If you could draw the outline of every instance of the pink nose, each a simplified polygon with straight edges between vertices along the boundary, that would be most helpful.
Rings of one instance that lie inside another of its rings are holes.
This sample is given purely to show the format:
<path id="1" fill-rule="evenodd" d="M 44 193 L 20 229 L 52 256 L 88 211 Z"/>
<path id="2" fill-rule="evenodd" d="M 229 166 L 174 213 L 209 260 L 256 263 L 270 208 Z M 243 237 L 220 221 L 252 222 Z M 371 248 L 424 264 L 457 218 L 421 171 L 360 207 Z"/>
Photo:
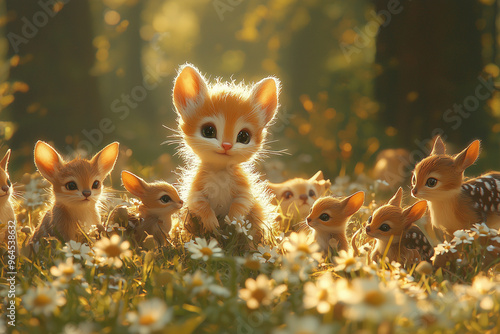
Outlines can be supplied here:
<path id="1" fill-rule="evenodd" d="M 299 197 L 300 199 L 306 201 L 308 198 L 309 197 L 305 194 L 301 194 Z"/>
<path id="2" fill-rule="evenodd" d="M 223 142 L 222 145 L 223 148 L 227 151 L 231 149 L 233 145 L 232 144 L 227 142 Z"/>

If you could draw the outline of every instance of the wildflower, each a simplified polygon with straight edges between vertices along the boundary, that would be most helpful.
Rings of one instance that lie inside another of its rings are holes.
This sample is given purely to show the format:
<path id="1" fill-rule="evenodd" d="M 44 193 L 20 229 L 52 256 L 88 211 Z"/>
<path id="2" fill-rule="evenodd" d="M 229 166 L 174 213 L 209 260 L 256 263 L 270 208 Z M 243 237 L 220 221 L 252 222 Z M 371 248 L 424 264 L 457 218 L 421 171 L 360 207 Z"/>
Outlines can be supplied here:
<path id="1" fill-rule="evenodd" d="M 116 232 L 123 232 L 127 229 L 125 227 L 121 226 L 117 223 L 113 223 L 115 224 L 111 224 L 106 227 L 106 231 L 107 233 Z"/>
<path id="2" fill-rule="evenodd" d="M 316 317 L 310 315 L 301 317 L 296 315 L 289 315 L 286 320 L 286 327 L 284 328 L 275 329 L 272 333 L 275 334 L 327 334 L 336 332 L 334 327 L 331 325 L 322 324 L 321 320 Z"/>
<path id="3" fill-rule="evenodd" d="M 261 263 L 275 263 L 275 262 L 278 257 L 278 253 L 276 249 L 277 248 L 273 248 L 269 245 L 259 245 L 258 248 L 258 252 L 257 252 L 253 254 L 254 258 L 258 259 Z"/>
<path id="4" fill-rule="evenodd" d="M 499 248 L 495 246 L 491 245 L 490 245 L 486 247 L 487 251 L 492 252 L 497 251 Z"/>
<path id="5" fill-rule="evenodd" d="M 482 224 L 474 224 L 472 229 L 470 230 L 480 237 L 495 236 L 498 234 L 498 231 L 494 229 L 490 229 L 485 223 L 480 223 Z"/>
<path id="6" fill-rule="evenodd" d="M 444 254 L 449 252 L 452 253 L 454 253 L 458 251 L 455 249 L 455 245 L 452 244 L 447 241 L 445 241 L 441 244 L 438 244 L 435 248 L 435 255 L 433 256 Z"/>
<path id="7" fill-rule="evenodd" d="M 392 261 L 391 265 L 393 269 L 392 269 L 391 273 L 395 280 L 401 280 L 407 283 L 408 282 L 413 282 L 414 278 L 410 275 L 408 273 L 404 268 L 401 268 L 401 264 L 398 262 Z"/>
<path id="8" fill-rule="evenodd" d="M 187 286 L 191 291 L 192 295 L 202 295 L 210 292 L 217 296 L 226 297 L 230 297 L 230 291 L 226 288 L 219 285 L 215 283 L 215 279 L 213 276 L 209 276 L 205 274 L 199 270 L 196 270 L 194 274 L 189 274 L 185 275 L 184 280 Z"/>
<path id="9" fill-rule="evenodd" d="M 304 286 L 304 293 L 303 304 L 306 309 L 316 308 L 319 313 L 323 314 L 329 312 L 334 304 L 336 303 L 336 297 L 332 288 L 334 284 L 331 274 L 327 273 L 322 275 L 317 281 L 316 283 L 310 282 L 306 282 Z"/>
<path id="10" fill-rule="evenodd" d="M 51 267 L 50 272 L 53 276 L 58 277 L 57 283 L 63 285 L 67 284 L 67 283 L 76 278 L 82 278 L 83 272 L 80 263 L 73 264 L 73 258 L 66 258 L 66 262 L 59 263 L 58 267 L 54 266 Z"/>
<path id="11" fill-rule="evenodd" d="M 192 253 L 191 258 L 194 259 L 202 259 L 206 262 L 209 258 L 216 257 L 222 257 L 223 253 L 221 248 L 217 247 L 218 245 L 217 240 L 213 239 L 209 242 L 205 239 L 199 238 L 195 238 L 195 242 L 190 244 L 186 244 L 187 249 Z"/>
<path id="12" fill-rule="evenodd" d="M 66 243 L 64 247 L 62 249 L 65 253 L 66 257 L 72 257 L 79 260 L 81 259 L 86 260 L 91 260 L 93 256 L 93 252 L 92 250 L 87 244 L 74 241 L 75 240 L 70 240 L 70 241 Z"/>
<path id="13" fill-rule="evenodd" d="M 126 319 L 131 323 L 129 328 L 132 333 L 147 334 L 158 331 L 164 328 L 166 324 L 170 322 L 173 316 L 171 310 L 169 310 L 164 302 L 157 298 L 143 301 L 138 305 L 138 312 L 127 312 Z"/>
<path id="14" fill-rule="evenodd" d="M 251 309 L 257 309 L 262 305 L 266 306 L 271 304 L 272 300 L 277 296 L 281 295 L 287 289 L 285 285 L 280 285 L 274 288 L 273 287 L 273 280 L 269 280 L 267 276 L 261 273 L 256 279 L 248 278 L 245 282 L 245 288 L 241 289 L 239 293 L 240 298 L 246 301 L 247 307 Z"/>
<path id="15" fill-rule="evenodd" d="M 121 259 L 132 256 L 132 253 L 129 249 L 130 243 L 127 241 L 122 241 L 119 235 L 114 235 L 109 238 L 104 238 L 95 243 L 95 247 L 96 255 L 104 257 L 104 263 L 119 268 L 124 264 Z"/>
<path id="16" fill-rule="evenodd" d="M 251 222 L 240 217 L 232 221 L 230 219 L 227 215 L 224 221 L 229 225 L 234 225 L 237 233 L 240 233 L 245 235 L 249 240 L 253 240 L 253 236 L 248 233 L 251 229 L 252 225 Z"/>
<path id="17" fill-rule="evenodd" d="M 264 265 L 255 257 L 248 256 L 246 257 L 236 257 L 236 259 L 237 263 L 249 269 L 254 270 L 261 270 Z"/>
<path id="18" fill-rule="evenodd" d="M 90 334 L 94 333 L 94 325 L 90 322 L 86 321 L 88 322 L 83 322 L 77 325 L 75 324 L 66 324 L 63 329 L 63 332 L 60 334 Z"/>
<path id="19" fill-rule="evenodd" d="M 50 315 L 60 306 L 64 305 L 66 301 L 62 291 L 59 291 L 54 287 L 39 286 L 30 288 L 26 293 L 23 298 L 23 302 L 25 306 L 28 311 L 32 312 L 33 315 L 38 315 L 42 314 L 46 316 Z"/>
<path id="20" fill-rule="evenodd" d="M 454 245 L 465 244 L 472 244 L 473 240 L 474 242 L 474 237 L 471 236 L 468 231 L 460 230 L 458 230 L 454 232 L 454 238 L 451 242 L 456 244 Z"/>
<path id="21" fill-rule="evenodd" d="M 344 250 L 340 250 L 338 256 L 333 257 L 336 264 L 334 268 L 335 271 L 341 271 L 350 272 L 359 270 L 363 264 L 362 258 L 356 257 L 355 258 L 354 253 L 351 249 L 347 252 Z"/>
<path id="22" fill-rule="evenodd" d="M 122 289 L 126 286 L 127 282 L 125 279 L 118 275 L 111 275 L 107 276 L 101 275 L 99 278 L 100 282 L 103 283 L 107 280 L 108 284 L 108 288 L 111 290 L 118 290 Z"/>
<path id="23" fill-rule="evenodd" d="M 309 256 L 317 261 L 321 261 L 322 256 L 319 252 L 320 248 L 319 244 L 314 241 L 311 236 L 304 231 L 298 233 L 294 232 L 290 235 L 288 239 L 284 242 L 283 246 L 286 251 L 294 256 Z"/>
<path id="24" fill-rule="evenodd" d="M 307 257 L 296 257 L 292 255 L 288 254 L 282 258 L 283 262 L 281 268 L 273 271 L 272 276 L 276 281 L 281 283 L 286 281 L 289 284 L 297 284 L 302 281 L 306 281 L 309 279 L 309 275 L 315 265 L 314 259 Z"/>

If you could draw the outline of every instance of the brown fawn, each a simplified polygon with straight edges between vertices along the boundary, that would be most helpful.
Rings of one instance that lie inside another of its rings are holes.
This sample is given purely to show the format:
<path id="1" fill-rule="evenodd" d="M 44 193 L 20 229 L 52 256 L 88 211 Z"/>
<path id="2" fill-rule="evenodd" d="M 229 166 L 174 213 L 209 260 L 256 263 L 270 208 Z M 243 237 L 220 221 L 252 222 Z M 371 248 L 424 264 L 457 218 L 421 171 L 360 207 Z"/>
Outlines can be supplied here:
<path id="1" fill-rule="evenodd" d="M 115 142 L 107 146 L 99 152 L 90 160 L 79 158 L 66 162 L 57 151 L 48 144 L 42 141 L 38 141 L 35 146 L 34 154 L 35 164 L 42 176 L 52 184 L 52 191 L 54 202 L 52 206 L 46 213 L 41 223 L 35 231 L 30 241 L 32 245 L 42 238 L 51 236 L 56 237 L 64 242 L 84 239 L 80 229 L 87 230 L 93 225 L 101 224 L 101 217 L 99 209 L 103 198 L 103 182 L 113 169 L 119 153 L 119 144 Z"/>
<path id="2" fill-rule="evenodd" d="M 320 246 L 323 252 L 327 253 L 330 245 L 330 240 L 333 239 L 337 242 L 337 250 L 348 250 L 348 244 L 345 232 L 348 221 L 352 215 L 353 215 L 360 209 L 364 202 L 364 192 L 359 191 L 344 199 L 329 197 L 324 197 L 319 199 L 314 203 L 310 213 L 306 220 L 307 224 L 314 229 L 314 236 L 316 241 Z"/>
<path id="3" fill-rule="evenodd" d="M 453 156 L 447 155 L 445 145 L 440 137 L 436 137 L 431 155 L 424 159 L 416 165 L 412 180 L 412 195 L 416 198 L 428 200 L 432 228 L 440 229 L 451 237 L 456 230 L 471 228 L 474 223 L 485 222 L 490 227 L 496 229 L 500 227 L 500 172 L 491 172 L 478 177 L 464 180 L 464 170 L 477 160 L 480 149 L 480 141 L 476 140 L 460 153 Z"/>
<path id="4" fill-rule="evenodd" d="M 172 226 L 171 215 L 180 209 L 183 204 L 176 189 L 168 183 L 160 181 L 149 183 L 132 173 L 127 171 L 122 171 L 122 181 L 125 188 L 132 194 L 138 197 L 143 202 L 139 207 L 139 216 L 141 223 L 135 227 L 135 240 L 140 245 L 148 235 L 152 235 L 155 241 L 160 247 L 167 243 L 167 238 Z"/>
<path id="5" fill-rule="evenodd" d="M 412 225 L 424 215 L 427 209 L 427 205 L 426 201 L 420 201 L 406 208 L 401 207 L 403 192 L 401 186 L 396 193 L 387 204 L 380 207 L 374 211 L 373 215 L 369 217 L 368 224 L 365 229 L 366 234 L 371 237 L 377 239 L 375 247 L 371 254 L 372 261 L 379 259 L 387 252 L 386 256 L 391 261 L 396 261 L 408 264 L 417 263 L 421 260 L 429 260 L 433 252 L 433 248 L 427 241 L 425 237 L 418 227 Z"/>

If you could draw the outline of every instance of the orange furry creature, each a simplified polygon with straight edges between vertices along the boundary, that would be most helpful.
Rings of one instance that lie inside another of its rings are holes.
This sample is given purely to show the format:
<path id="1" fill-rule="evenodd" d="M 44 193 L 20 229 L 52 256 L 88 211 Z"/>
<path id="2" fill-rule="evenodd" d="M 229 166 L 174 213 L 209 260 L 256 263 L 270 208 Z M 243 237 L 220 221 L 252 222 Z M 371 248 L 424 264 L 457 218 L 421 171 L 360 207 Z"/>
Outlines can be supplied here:
<path id="1" fill-rule="evenodd" d="M 35 243 L 44 237 L 52 236 L 60 239 L 64 242 L 82 239 L 79 226 L 85 231 L 93 225 L 101 224 L 101 218 L 99 209 L 103 196 L 103 182 L 112 170 L 114 166 L 119 153 L 119 144 L 115 142 L 107 146 L 99 152 L 90 160 L 77 158 L 67 163 L 54 148 L 42 141 L 37 141 L 34 152 L 35 163 L 41 175 L 51 183 L 54 202 L 52 207 L 45 215 L 42 221 L 33 234 L 30 243 Z"/>
<path id="2" fill-rule="evenodd" d="M 190 65 L 183 65 L 174 83 L 173 100 L 178 116 L 178 122 L 181 138 L 181 151 L 188 162 L 181 179 L 183 184 L 181 193 L 186 200 L 190 218 L 186 223 L 186 228 L 192 231 L 196 229 L 209 232 L 216 231 L 227 215 L 230 219 L 243 217 L 251 222 L 254 229 L 261 232 L 267 221 L 270 221 L 269 196 L 263 184 L 258 181 L 258 176 L 253 170 L 253 162 L 263 150 L 269 124 L 274 119 L 278 106 L 278 96 L 280 89 L 280 82 L 275 77 L 268 77 L 249 87 L 239 84 L 218 82 L 210 85 L 196 68 Z"/>
<path id="3" fill-rule="evenodd" d="M 298 220 L 303 220 L 308 214 L 315 200 L 322 196 L 324 196 L 331 186 L 330 180 L 325 180 L 322 171 L 318 171 L 315 175 L 308 179 L 296 178 L 280 183 L 268 183 L 268 187 L 275 196 L 275 198 L 272 203 L 281 206 L 281 211 L 285 216 L 289 216 Z"/>
<path id="4" fill-rule="evenodd" d="M 404 190 L 400 187 L 396 193 L 387 204 L 380 207 L 374 211 L 373 215 L 369 217 L 368 224 L 365 229 L 367 235 L 377 239 L 376 245 L 371 254 L 371 259 L 376 260 L 382 257 L 386 250 L 389 261 L 396 261 L 410 265 L 425 260 L 429 261 L 434 250 L 418 227 L 412 225 L 424 215 L 427 209 L 427 202 L 423 200 L 403 209 L 401 205 Z"/>
<path id="5" fill-rule="evenodd" d="M 167 242 L 167 238 L 172 226 L 171 215 L 182 208 L 183 202 L 180 198 L 177 191 L 173 186 L 166 182 L 157 182 L 149 183 L 132 173 L 127 171 L 122 171 L 122 181 L 125 188 L 132 194 L 141 199 L 142 203 L 139 207 L 139 216 L 141 219 L 141 223 L 135 227 L 135 239 L 140 245 L 148 235 L 152 235 L 159 246 L 164 246 Z"/>
<path id="6" fill-rule="evenodd" d="M 0 242 L 2 243 L 0 246 L 17 252 L 18 248 L 17 242 L 15 236 L 15 215 L 11 200 L 12 200 L 13 188 L 8 172 L 8 164 L 10 159 L 11 151 L 9 148 L 0 163 L 0 235 Z"/>
<path id="7" fill-rule="evenodd" d="M 409 181 L 410 172 L 412 167 L 410 161 L 410 152 L 405 149 L 384 149 L 377 156 L 375 165 L 372 172 L 372 178 L 376 180 L 381 180 L 387 182 L 387 185 L 378 186 L 380 190 L 393 190 L 402 185 L 407 181 Z"/>
<path id="8" fill-rule="evenodd" d="M 364 192 L 360 191 L 353 194 L 345 199 L 341 199 L 332 197 L 326 197 L 318 199 L 314 204 L 309 215 L 306 220 L 308 225 L 314 229 L 314 236 L 316 241 L 320 246 L 323 252 L 328 253 L 331 238 L 337 242 L 337 250 L 348 250 L 348 244 L 345 232 L 347 224 L 351 216 L 355 214 L 360 209 L 364 202 L 365 197 Z"/>
<path id="9" fill-rule="evenodd" d="M 447 155 L 445 145 L 439 136 L 437 137 L 431 154 L 416 165 L 412 181 L 412 196 L 423 199 L 428 201 L 432 226 L 442 230 L 450 236 L 456 231 L 462 229 L 469 229 L 475 223 L 486 222 L 489 227 L 500 228 L 500 173 L 492 172 L 472 179 L 464 180 L 464 171 L 477 160 L 480 149 L 480 141 L 476 140 L 460 153 L 453 156 Z"/>

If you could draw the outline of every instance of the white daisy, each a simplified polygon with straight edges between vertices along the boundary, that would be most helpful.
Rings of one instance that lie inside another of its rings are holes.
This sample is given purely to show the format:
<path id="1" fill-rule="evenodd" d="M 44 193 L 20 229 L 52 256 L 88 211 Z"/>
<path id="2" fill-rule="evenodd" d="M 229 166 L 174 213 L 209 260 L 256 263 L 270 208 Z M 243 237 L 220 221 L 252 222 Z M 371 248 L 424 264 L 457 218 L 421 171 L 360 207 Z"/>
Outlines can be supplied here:
<path id="1" fill-rule="evenodd" d="M 321 320 L 314 316 L 309 315 L 305 316 L 299 316 L 292 314 L 286 318 L 286 324 L 285 328 L 280 328 L 276 329 L 271 333 L 276 334 L 328 334 L 337 332 L 335 327 L 332 325 L 322 324 Z"/>
<path id="2" fill-rule="evenodd" d="M 267 276 L 261 273 L 256 279 L 248 278 L 245 282 L 245 288 L 240 289 L 239 294 L 240 298 L 245 301 L 248 308 L 253 309 L 257 309 L 262 305 L 266 306 L 271 304 L 275 297 L 279 296 L 287 290 L 287 286 L 283 284 L 273 288 L 274 282 L 273 280 L 269 280 Z"/>
<path id="3" fill-rule="evenodd" d="M 189 244 L 185 244 L 187 249 L 192 253 L 191 258 L 194 259 L 201 259 L 206 261 L 210 258 L 215 257 L 223 257 L 222 249 L 218 247 L 218 242 L 214 239 L 210 240 L 210 242 L 206 242 L 208 240 L 197 237 L 194 243 Z"/>
<path id="4" fill-rule="evenodd" d="M 454 245 L 465 244 L 472 244 L 473 240 L 474 242 L 474 237 L 472 237 L 468 231 L 462 230 L 458 230 L 454 232 L 454 238 L 451 242 L 456 244 Z"/>
<path id="5" fill-rule="evenodd" d="M 161 330 L 173 319 L 172 311 L 168 309 L 164 301 L 157 298 L 143 301 L 139 303 L 137 312 L 127 312 L 126 318 L 130 323 L 129 329 L 132 333 L 147 334 Z"/>
<path id="6" fill-rule="evenodd" d="M 83 275 L 82 266 L 78 263 L 73 263 L 73 258 L 70 257 L 64 262 L 59 263 L 57 267 L 52 265 L 50 272 L 53 276 L 57 277 L 57 283 L 63 286 L 70 282 L 71 280 L 76 279 L 81 279 Z"/>
<path id="7" fill-rule="evenodd" d="M 258 251 L 252 255 L 262 263 L 275 263 L 275 262 L 279 255 L 276 249 L 277 248 L 273 248 L 269 245 L 259 245 L 258 247 Z"/>
<path id="8" fill-rule="evenodd" d="M 37 287 L 31 287 L 26 293 L 23 297 L 22 301 L 28 311 L 32 312 L 33 315 L 38 315 L 42 314 L 46 316 L 50 315 L 60 306 L 64 305 L 66 302 L 63 291 L 58 291 L 55 287 L 39 286 Z"/>
<path id="9" fill-rule="evenodd" d="M 104 259 L 104 263 L 119 268 L 123 265 L 122 259 L 127 258 L 132 256 L 131 250 L 129 250 L 130 244 L 128 241 L 122 241 L 119 235 L 114 235 L 109 238 L 103 238 L 95 243 L 94 248 L 97 256 L 102 256 Z"/>
<path id="10" fill-rule="evenodd" d="M 192 294 L 198 296 L 207 294 L 209 292 L 217 296 L 224 297 L 226 298 L 230 296 L 230 291 L 226 288 L 216 284 L 214 276 L 209 276 L 199 270 L 195 270 L 194 274 L 186 274 L 184 277 L 184 282 L 186 283 L 186 287 L 190 290 Z"/>
<path id="11" fill-rule="evenodd" d="M 74 241 L 75 240 L 70 240 L 70 241 L 65 244 L 65 245 L 62 249 L 65 253 L 66 257 L 72 257 L 79 260 L 81 259 L 86 260 L 91 260 L 94 255 L 92 250 L 87 244 Z"/>
<path id="12" fill-rule="evenodd" d="M 335 290 L 331 288 L 334 284 L 331 273 L 324 273 L 315 283 L 310 281 L 305 283 L 304 288 L 304 293 L 303 304 L 306 309 L 316 308 L 319 313 L 324 314 L 330 311 L 332 307 L 336 302 Z"/>
<path id="13" fill-rule="evenodd" d="M 363 259 L 359 257 L 354 256 L 354 253 L 352 249 L 348 249 L 350 251 L 340 250 L 337 257 L 336 255 L 333 259 L 336 265 L 334 268 L 335 271 L 344 271 L 350 273 L 350 272 L 359 270 L 363 265 Z"/>

